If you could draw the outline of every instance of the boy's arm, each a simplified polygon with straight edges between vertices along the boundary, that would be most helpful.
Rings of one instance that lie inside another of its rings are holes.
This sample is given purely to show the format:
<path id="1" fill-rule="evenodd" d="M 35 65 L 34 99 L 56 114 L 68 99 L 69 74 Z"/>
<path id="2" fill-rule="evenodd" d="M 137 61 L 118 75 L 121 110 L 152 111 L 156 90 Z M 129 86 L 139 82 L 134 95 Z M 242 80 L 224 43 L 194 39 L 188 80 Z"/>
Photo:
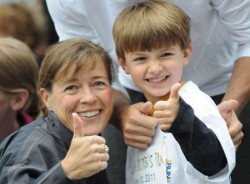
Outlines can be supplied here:
<path id="1" fill-rule="evenodd" d="M 160 101 L 156 102 L 154 106 L 154 116 L 157 120 L 161 126 L 162 131 L 171 132 L 180 146 L 187 160 L 199 171 L 205 175 L 211 176 L 217 173 L 224 168 L 227 164 L 227 160 L 222 147 L 217 137 L 211 129 L 207 128 L 205 124 L 199 119 L 195 116 L 193 110 L 184 100 L 180 98 L 178 92 L 181 87 L 181 83 L 177 83 L 171 87 L 171 89 L 168 100 Z"/>
<path id="2" fill-rule="evenodd" d="M 151 142 L 155 131 L 155 127 L 157 123 L 155 119 L 148 115 L 147 115 L 151 108 L 148 107 L 149 103 L 141 103 L 143 102 L 131 105 L 124 105 L 120 106 L 120 114 L 116 114 L 117 118 L 116 119 L 116 123 L 120 126 L 122 133 L 123 131 L 124 139 L 125 143 L 129 146 L 141 149 L 146 149 Z M 227 124 L 228 130 L 236 148 L 239 146 L 243 137 L 242 126 L 241 122 L 238 119 L 234 112 L 231 121 L 227 121 L 229 120 L 223 116 Z M 235 105 L 230 101 L 225 101 L 221 103 L 219 108 L 221 115 L 223 112 L 222 108 L 226 108 L 228 112 L 233 112 Z"/>
<path id="3" fill-rule="evenodd" d="M 135 104 L 131 105 L 129 100 L 126 95 L 124 95 L 121 91 L 113 89 L 113 101 L 114 107 L 112 115 L 109 123 L 113 124 L 117 128 L 123 132 L 124 141 L 127 145 L 141 149 L 146 149 L 150 144 L 155 133 L 155 129 L 157 122 L 155 118 L 148 115 L 148 113 L 152 107 L 152 103 L 148 102 L 144 103 L 142 102 Z"/>
<path id="4" fill-rule="evenodd" d="M 109 123 L 113 125 L 120 130 L 122 129 L 122 118 L 125 118 L 121 116 L 124 114 L 128 114 L 127 113 L 123 113 L 122 114 L 123 110 L 127 109 L 127 107 L 129 107 L 131 103 L 129 98 L 120 90 L 118 90 L 114 88 L 112 88 L 112 94 L 113 112 L 111 117 Z"/>
<path id="5" fill-rule="evenodd" d="M 211 176 L 217 173 L 223 169 L 227 164 L 227 160 L 219 141 L 214 133 L 211 129 L 207 128 L 205 124 L 195 116 L 192 108 L 187 104 L 186 104 L 184 100 L 180 99 L 180 107 L 178 115 L 169 131 L 171 132 L 179 144 L 187 160 L 199 171 L 205 175 Z"/>

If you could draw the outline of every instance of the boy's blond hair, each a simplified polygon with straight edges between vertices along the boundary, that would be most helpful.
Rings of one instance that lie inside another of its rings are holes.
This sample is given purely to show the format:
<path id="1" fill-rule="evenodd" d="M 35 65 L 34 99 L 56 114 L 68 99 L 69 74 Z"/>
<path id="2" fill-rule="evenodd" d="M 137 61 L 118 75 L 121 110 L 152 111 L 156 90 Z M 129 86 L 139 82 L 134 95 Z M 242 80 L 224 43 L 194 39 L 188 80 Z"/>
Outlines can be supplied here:
<path id="1" fill-rule="evenodd" d="M 152 50 L 150 49 L 154 48 L 159 48 L 162 46 L 169 46 L 175 44 L 179 44 L 182 50 L 183 49 L 187 48 L 190 41 L 190 19 L 187 14 L 178 7 L 170 2 L 158 0 L 150 0 L 152 1 L 142 2 L 126 8 L 120 13 L 115 22 L 113 28 L 113 35 L 116 47 L 117 56 L 124 59 L 124 52 Z"/>

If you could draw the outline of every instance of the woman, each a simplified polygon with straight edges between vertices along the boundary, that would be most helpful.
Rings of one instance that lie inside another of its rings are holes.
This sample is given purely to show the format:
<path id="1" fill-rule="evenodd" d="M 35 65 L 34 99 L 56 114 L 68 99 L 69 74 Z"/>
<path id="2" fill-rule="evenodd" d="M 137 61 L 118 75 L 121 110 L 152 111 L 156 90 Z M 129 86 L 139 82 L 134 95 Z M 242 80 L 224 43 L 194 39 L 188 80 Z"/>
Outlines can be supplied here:
<path id="1" fill-rule="evenodd" d="M 0 151 L 2 156 L 0 162 L 0 183 L 47 183 L 51 184 L 72 183 L 101 183 L 105 184 L 108 183 L 105 171 L 109 157 L 105 139 L 99 136 L 107 124 L 113 109 L 111 93 L 112 69 L 111 60 L 107 53 L 100 47 L 81 39 L 72 39 L 58 43 L 49 48 L 43 60 L 39 75 L 38 84 L 39 92 L 42 102 L 41 107 L 44 117 L 38 119 L 31 124 L 24 127 L 19 131 L 6 139 L 1 146 Z"/>

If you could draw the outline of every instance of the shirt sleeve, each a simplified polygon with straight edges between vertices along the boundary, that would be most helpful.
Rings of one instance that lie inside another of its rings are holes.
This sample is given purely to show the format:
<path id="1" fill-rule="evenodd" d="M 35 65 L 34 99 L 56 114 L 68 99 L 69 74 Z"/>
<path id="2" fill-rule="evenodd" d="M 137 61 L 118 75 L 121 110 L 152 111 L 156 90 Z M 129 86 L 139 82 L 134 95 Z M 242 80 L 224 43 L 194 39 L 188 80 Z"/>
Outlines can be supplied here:
<path id="1" fill-rule="evenodd" d="M 115 18 L 112 11 L 112 7 L 110 2 L 103 0 L 93 0 L 89 1 L 83 0 L 70 0 L 66 1 L 62 0 L 46 0 L 49 12 L 54 23 L 54 25 L 60 41 L 72 38 L 82 38 L 90 41 L 103 47 L 109 54 L 112 59 L 115 72 L 114 71 L 115 76 L 112 85 L 113 88 L 120 90 L 126 94 L 126 90 L 120 83 L 118 80 L 118 73 L 119 63 L 116 54 L 115 49 L 115 45 L 113 39 L 112 33 L 112 29 Z"/>
<path id="2" fill-rule="evenodd" d="M 67 184 L 69 183 L 73 183 L 73 181 L 67 178 L 61 167 L 61 163 L 60 161 L 56 164 L 52 166 L 52 168 L 49 164 L 55 164 L 49 159 L 54 158 L 52 155 L 46 155 L 49 157 L 45 158 L 40 154 L 38 150 L 34 152 L 31 153 L 27 159 L 20 161 L 16 161 L 15 157 L 17 156 L 13 155 L 12 155 L 10 151 L 6 152 L 1 159 L 1 164 L 2 164 L 1 168 L 0 183 L 9 183 L 28 184 L 26 183 L 39 184 L 41 183 L 46 184 L 59 184 L 63 183 Z M 16 151 L 13 148 L 12 151 Z M 51 168 L 48 169 L 47 167 L 51 167 Z"/>
<path id="3" fill-rule="evenodd" d="M 179 144 L 187 160 L 199 171 L 205 175 L 211 176 L 217 173 L 223 169 L 227 164 L 227 160 L 219 141 L 214 133 L 211 129 L 207 128 L 205 124 L 195 116 L 192 108 L 182 99 L 180 101 L 180 109 L 176 119 L 171 127 L 170 131 L 173 135 Z"/>
<path id="4" fill-rule="evenodd" d="M 25 184 L 29 183 L 36 184 L 62 184 L 60 183 L 68 184 L 73 183 L 73 181 L 67 178 L 62 169 L 61 166 L 60 162 L 48 170 L 43 172 L 39 177 L 35 178 L 32 177 L 37 175 L 35 174 L 41 172 L 37 170 L 38 168 L 37 166 L 35 169 L 35 165 L 31 166 L 33 165 L 22 163 L 16 164 L 9 167 L 4 168 L 2 173 L 1 174 L 0 181 L 4 183 L 12 183 Z M 8 173 L 13 171 L 13 172 L 10 176 Z"/>
<path id="5" fill-rule="evenodd" d="M 39 128 L 35 129 L 31 128 L 26 131 L 18 131 L 14 133 L 4 140 L 4 141 L 0 146 L 0 155 L 1 153 L 0 162 L 0 183 L 2 184 L 6 183 L 31 184 L 51 184 L 74 183 L 67 178 L 61 167 L 61 162 L 62 156 L 65 152 L 65 148 L 63 147 L 61 143 L 54 141 L 50 134 L 48 134 Z M 35 123 L 37 122 L 33 122 L 30 127 Z"/>
<path id="6" fill-rule="evenodd" d="M 217 15 L 220 22 L 225 26 L 226 26 L 231 34 L 232 39 L 238 43 L 239 45 L 237 58 L 239 58 L 245 56 L 250 56 L 250 10 L 249 12 L 250 6 L 250 1 L 248 0 L 235 0 L 231 1 L 225 0 L 210 0 L 210 3 L 213 8 L 217 11 Z"/>
<path id="7" fill-rule="evenodd" d="M 115 51 L 112 33 L 112 28 L 114 20 L 114 16 L 113 16 L 108 3 L 105 1 L 93 0 L 89 1 L 75 0 L 63 1 L 65 0 L 52 0 L 54 1 L 46 0 L 49 12 L 54 23 L 60 41 L 65 40 L 71 38 L 83 38 L 92 41 L 92 42 L 101 46 L 106 49 L 109 54 L 111 55 L 112 59 L 116 59 Z"/>

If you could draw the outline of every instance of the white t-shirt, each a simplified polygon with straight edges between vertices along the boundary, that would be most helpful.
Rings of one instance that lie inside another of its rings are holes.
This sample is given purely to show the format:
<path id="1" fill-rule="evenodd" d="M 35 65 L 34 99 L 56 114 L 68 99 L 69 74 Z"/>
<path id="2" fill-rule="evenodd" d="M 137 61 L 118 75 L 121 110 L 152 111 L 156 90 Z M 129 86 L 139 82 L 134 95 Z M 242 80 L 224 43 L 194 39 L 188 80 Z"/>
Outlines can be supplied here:
<path id="1" fill-rule="evenodd" d="M 199 86 L 202 91 L 206 92 L 209 96 L 225 93 L 228 83 L 229 83 L 234 62 L 238 58 L 244 56 L 250 56 L 250 0 L 169 0 L 184 10 L 191 17 L 191 37 L 193 45 L 193 54 L 190 63 L 184 68 L 183 81 L 193 81 Z M 112 27 L 116 17 L 121 10 L 131 4 L 139 0 L 47 0 L 48 9 L 54 21 L 56 30 L 60 40 L 76 37 L 80 37 L 88 39 L 104 47 L 110 54 L 115 64 L 116 75 L 120 79 L 115 83 L 116 88 L 124 90 L 122 86 L 139 91 L 140 91 L 135 85 L 129 75 L 127 75 L 119 65 L 115 52 L 115 48 L 112 35 Z"/>
<path id="2" fill-rule="evenodd" d="M 226 123 L 220 114 L 217 107 L 211 98 L 200 90 L 193 82 L 188 82 L 180 89 L 179 94 L 183 100 L 192 107 L 196 116 L 210 129 L 215 133 L 224 151 L 228 163 L 225 168 L 214 176 L 209 177 L 204 175 L 194 168 L 191 163 L 187 161 L 178 143 L 171 133 L 165 133 L 161 131 L 159 127 L 157 127 L 155 135 L 151 144 L 147 150 L 140 150 L 132 147 L 128 147 L 127 153 L 126 176 L 126 183 L 129 184 L 145 183 L 152 184 L 164 184 L 168 183 L 179 184 L 230 184 L 230 175 L 235 166 L 235 148 L 228 132 Z"/>

